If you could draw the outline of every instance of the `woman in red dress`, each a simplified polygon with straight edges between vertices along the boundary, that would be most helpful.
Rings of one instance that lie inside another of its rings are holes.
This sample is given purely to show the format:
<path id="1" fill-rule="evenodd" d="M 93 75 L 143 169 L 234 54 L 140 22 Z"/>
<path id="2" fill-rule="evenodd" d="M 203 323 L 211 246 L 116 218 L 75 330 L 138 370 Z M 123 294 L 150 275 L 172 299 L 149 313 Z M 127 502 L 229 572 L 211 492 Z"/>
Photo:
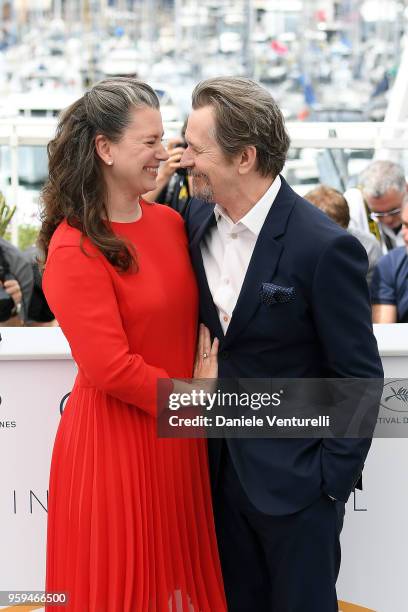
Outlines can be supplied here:
<path id="1" fill-rule="evenodd" d="M 43 283 L 47 299 L 69 342 L 79 371 L 57 433 L 51 465 L 48 526 L 46 590 L 68 592 L 68 612 L 224 612 L 226 608 L 213 520 L 205 440 L 157 438 L 156 430 L 157 379 L 192 377 L 197 333 L 197 293 L 181 217 L 168 207 L 144 202 L 139 196 L 154 189 L 158 165 L 168 157 L 161 143 L 163 130 L 157 96 L 149 86 L 134 79 L 118 78 L 100 82 L 64 112 L 49 148 L 49 179 L 42 194 L 44 211 L 40 242 L 47 259 Z M 211 346 L 208 331 L 202 328 L 194 375 L 204 378 L 217 376 L 217 341 Z"/>

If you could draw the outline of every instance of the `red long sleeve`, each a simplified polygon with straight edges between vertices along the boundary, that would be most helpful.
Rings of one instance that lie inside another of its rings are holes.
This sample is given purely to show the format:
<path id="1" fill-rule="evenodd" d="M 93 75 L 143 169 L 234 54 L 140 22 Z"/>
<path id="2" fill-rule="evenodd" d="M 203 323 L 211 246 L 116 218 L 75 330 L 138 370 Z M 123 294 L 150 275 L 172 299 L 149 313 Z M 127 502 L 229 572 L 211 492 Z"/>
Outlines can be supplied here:
<path id="1" fill-rule="evenodd" d="M 44 289 L 48 302 L 60 325 L 71 347 L 73 356 L 81 372 L 89 382 L 89 386 L 94 386 L 123 401 L 132 404 L 153 415 L 156 413 L 157 385 L 158 378 L 170 378 L 165 370 L 146 363 L 140 355 L 131 352 L 123 325 L 111 276 L 100 254 L 87 256 L 78 246 L 62 246 L 54 250 L 48 259 L 44 276 Z"/>

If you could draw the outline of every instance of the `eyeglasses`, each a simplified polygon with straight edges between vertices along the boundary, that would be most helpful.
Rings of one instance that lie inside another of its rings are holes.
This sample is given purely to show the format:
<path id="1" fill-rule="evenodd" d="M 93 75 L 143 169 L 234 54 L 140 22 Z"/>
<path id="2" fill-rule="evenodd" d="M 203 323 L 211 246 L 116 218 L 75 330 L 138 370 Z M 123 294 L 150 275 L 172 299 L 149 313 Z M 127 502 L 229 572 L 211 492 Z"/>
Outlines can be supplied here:
<path id="1" fill-rule="evenodd" d="M 402 208 L 397 208 L 390 211 L 384 212 L 371 212 L 369 217 L 373 220 L 379 219 L 390 216 L 395 216 L 401 213 Z"/>

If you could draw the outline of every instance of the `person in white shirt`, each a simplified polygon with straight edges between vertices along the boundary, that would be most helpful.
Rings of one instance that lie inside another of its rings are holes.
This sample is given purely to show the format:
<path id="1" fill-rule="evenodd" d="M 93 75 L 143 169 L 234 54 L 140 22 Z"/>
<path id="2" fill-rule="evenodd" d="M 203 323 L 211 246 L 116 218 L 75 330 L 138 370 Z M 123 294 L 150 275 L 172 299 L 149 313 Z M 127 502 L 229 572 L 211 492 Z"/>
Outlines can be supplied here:
<path id="1" fill-rule="evenodd" d="M 350 188 L 344 194 L 350 208 L 350 230 L 356 229 L 373 234 L 380 242 L 383 254 L 385 254 L 396 247 L 403 246 L 404 242 L 401 230 L 401 211 L 403 201 L 407 194 L 407 185 L 403 168 L 394 162 L 383 160 L 377 160 L 368 165 L 366 169 L 360 174 L 357 188 Z"/>

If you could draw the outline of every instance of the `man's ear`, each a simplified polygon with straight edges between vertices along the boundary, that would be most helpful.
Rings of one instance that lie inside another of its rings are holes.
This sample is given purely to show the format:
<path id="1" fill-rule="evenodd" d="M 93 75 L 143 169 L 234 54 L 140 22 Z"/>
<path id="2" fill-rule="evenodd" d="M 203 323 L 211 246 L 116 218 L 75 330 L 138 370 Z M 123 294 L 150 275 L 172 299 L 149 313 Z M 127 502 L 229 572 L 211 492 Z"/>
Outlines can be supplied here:
<path id="1" fill-rule="evenodd" d="M 243 175 L 247 174 L 256 167 L 257 159 L 257 151 L 255 146 L 251 145 L 244 148 L 240 155 L 239 161 L 238 172 Z"/>
<path id="2" fill-rule="evenodd" d="M 95 148 L 96 152 L 99 157 L 105 164 L 110 166 L 113 165 L 112 147 L 110 141 L 104 135 L 98 134 L 95 138 Z"/>

